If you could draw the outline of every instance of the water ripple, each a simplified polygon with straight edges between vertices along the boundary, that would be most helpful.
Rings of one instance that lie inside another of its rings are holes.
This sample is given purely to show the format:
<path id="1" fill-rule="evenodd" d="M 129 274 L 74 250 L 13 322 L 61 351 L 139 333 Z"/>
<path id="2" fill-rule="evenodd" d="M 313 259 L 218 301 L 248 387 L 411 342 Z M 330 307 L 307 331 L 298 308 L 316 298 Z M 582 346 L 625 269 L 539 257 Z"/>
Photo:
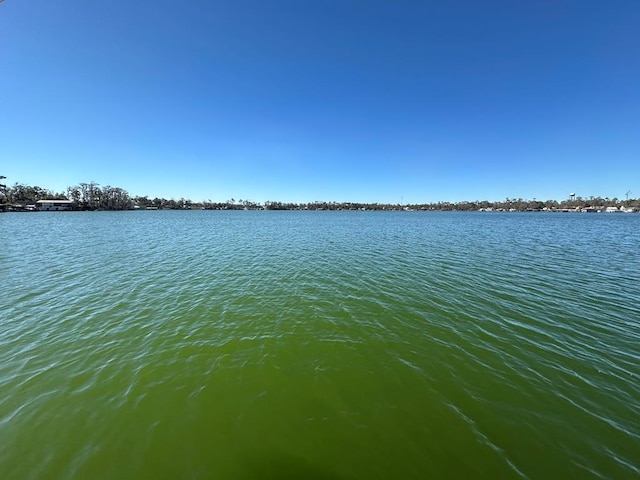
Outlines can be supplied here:
<path id="1" fill-rule="evenodd" d="M 5 238 L 23 238 L 0 254 L 9 281 L 0 300 L 0 389 L 0 434 L 7 444 L 0 454 L 0 469 L 10 478 L 130 478 L 139 477 L 244 478 L 243 458 L 264 458 L 286 451 L 287 458 L 304 458 L 310 471 L 326 465 L 343 478 L 489 477 L 494 478 L 631 478 L 638 475 L 640 372 L 640 268 L 638 216 L 520 215 L 340 212 L 97 212 L 56 215 L 2 215 Z"/>

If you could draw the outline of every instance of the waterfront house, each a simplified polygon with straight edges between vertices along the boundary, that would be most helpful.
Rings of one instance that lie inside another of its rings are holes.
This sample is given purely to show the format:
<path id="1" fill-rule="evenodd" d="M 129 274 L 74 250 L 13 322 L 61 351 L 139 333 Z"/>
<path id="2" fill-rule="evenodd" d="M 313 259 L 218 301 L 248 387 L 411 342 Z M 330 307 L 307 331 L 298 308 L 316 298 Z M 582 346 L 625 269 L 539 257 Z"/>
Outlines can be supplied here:
<path id="1" fill-rule="evenodd" d="M 72 210 L 75 202 L 68 200 L 40 200 L 36 202 L 36 209 L 40 211 L 61 211 Z"/>

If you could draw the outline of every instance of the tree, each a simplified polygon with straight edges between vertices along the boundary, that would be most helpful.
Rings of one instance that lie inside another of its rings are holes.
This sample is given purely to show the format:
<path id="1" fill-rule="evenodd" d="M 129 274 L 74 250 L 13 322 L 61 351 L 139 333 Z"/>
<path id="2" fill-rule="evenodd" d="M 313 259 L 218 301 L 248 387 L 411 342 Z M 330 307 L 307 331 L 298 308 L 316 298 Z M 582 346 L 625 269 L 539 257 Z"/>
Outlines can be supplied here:
<path id="1" fill-rule="evenodd" d="M 123 189 L 118 187 L 104 186 L 101 192 L 100 203 L 100 208 L 108 210 L 123 210 L 132 208 L 132 203 L 128 193 Z"/>
<path id="2" fill-rule="evenodd" d="M 94 182 L 88 183 L 80 183 L 79 187 L 71 187 L 74 188 L 78 188 L 80 192 L 80 203 L 81 209 L 86 210 L 95 210 L 100 208 L 100 202 L 101 192 L 98 184 Z"/>
<path id="3" fill-rule="evenodd" d="M 7 189 L 6 184 L 0 183 L 0 203 L 8 203 Z M 0 181 L 6 179 L 6 176 L 0 175 Z"/>
<path id="4" fill-rule="evenodd" d="M 146 207 L 151 205 L 151 200 L 149 200 L 147 196 L 137 196 L 133 198 L 133 200 L 134 204 L 142 208 L 146 208 Z"/>
<path id="5" fill-rule="evenodd" d="M 78 205 L 80 204 L 81 194 L 80 188 L 78 186 L 74 186 L 72 187 L 68 187 L 67 190 L 67 195 L 68 199 L 74 202 Z"/>

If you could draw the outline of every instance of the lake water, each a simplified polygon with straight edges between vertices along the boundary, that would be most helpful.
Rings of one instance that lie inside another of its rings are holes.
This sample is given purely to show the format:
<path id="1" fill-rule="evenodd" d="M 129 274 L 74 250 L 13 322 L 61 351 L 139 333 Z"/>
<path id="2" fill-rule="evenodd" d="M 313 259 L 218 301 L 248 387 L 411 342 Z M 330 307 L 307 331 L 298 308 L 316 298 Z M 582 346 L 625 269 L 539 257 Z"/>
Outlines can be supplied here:
<path id="1" fill-rule="evenodd" d="M 0 477 L 11 479 L 233 479 L 640 478 L 640 215 L 617 214 L 455 213 L 401 212 L 144 211 L 140 212 L 65 212 L 0 214 L 2 291 L 0 298 Z"/>

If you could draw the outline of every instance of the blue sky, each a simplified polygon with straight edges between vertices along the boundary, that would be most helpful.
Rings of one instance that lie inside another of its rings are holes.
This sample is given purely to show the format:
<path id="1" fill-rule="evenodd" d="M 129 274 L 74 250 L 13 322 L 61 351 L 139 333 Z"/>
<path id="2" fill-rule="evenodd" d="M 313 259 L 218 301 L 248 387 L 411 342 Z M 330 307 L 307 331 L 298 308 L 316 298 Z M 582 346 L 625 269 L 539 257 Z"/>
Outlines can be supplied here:
<path id="1" fill-rule="evenodd" d="M 599 1 L 584 0 L 420 1 L 277 0 L 88 2 L 77 0 L 6 0 L 0 4 L 0 171 L 10 184 L 18 182 L 59 190 L 86 181 L 125 188 L 130 194 L 221 201 L 233 198 L 303 202 L 318 200 L 406 203 L 471 200 L 499 200 L 509 197 L 565 199 L 572 190 L 581 196 L 640 197 L 640 4 L 639 0 Z"/>

